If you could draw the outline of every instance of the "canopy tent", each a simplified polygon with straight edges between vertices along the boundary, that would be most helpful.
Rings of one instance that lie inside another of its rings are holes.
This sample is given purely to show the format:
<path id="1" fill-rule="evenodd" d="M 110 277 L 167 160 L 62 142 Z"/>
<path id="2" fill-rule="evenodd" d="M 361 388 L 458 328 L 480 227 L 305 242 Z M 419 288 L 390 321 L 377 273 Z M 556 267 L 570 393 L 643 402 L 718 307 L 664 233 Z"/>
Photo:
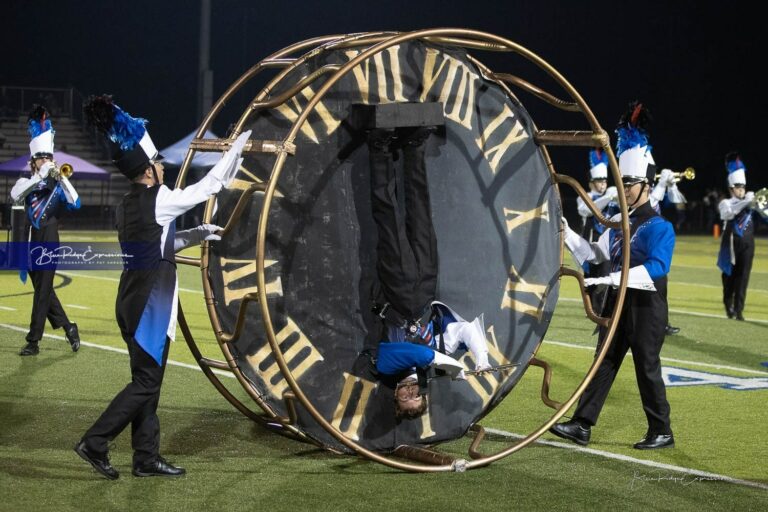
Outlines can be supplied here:
<path id="1" fill-rule="evenodd" d="M 164 156 L 163 165 L 181 166 L 191 142 L 195 138 L 196 130 L 175 143 L 161 150 L 160 153 Z M 209 168 L 215 165 L 221 157 L 221 153 L 215 152 L 197 152 L 192 161 L 191 167 L 200 168 Z M 219 137 L 212 132 L 207 130 L 204 135 L 203 139 L 215 139 Z"/>
<path id="2" fill-rule="evenodd" d="M 77 180 L 91 180 L 106 181 L 110 179 L 110 173 L 107 171 L 89 162 L 80 158 L 61 151 L 54 152 L 54 160 L 60 165 L 66 163 L 72 165 L 74 172 L 70 179 Z M 29 156 L 24 155 L 9 161 L 4 162 L 0 164 L 0 176 L 13 177 L 17 177 L 22 173 L 29 171 Z"/>

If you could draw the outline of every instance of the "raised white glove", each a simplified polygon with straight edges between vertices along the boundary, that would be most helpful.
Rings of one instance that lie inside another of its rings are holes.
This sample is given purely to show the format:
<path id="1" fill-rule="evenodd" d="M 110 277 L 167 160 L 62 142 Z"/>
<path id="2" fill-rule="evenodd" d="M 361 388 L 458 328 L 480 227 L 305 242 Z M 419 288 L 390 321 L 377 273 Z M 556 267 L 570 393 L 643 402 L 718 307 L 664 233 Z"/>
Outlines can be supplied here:
<path id="1" fill-rule="evenodd" d="M 663 169 L 659 179 L 659 183 L 663 183 L 670 186 L 676 182 L 674 174 L 670 169 Z"/>
<path id="2" fill-rule="evenodd" d="M 749 191 L 745 193 L 745 198 L 744 198 L 746 201 L 753 202 L 754 200 L 755 195 L 753 191 Z"/>
<path id="3" fill-rule="evenodd" d="M 50 173 L 55 167 L 54 163 L 49 161 L 49 162 L 44 163 L 40 168 L 37 173 L 40 177 L 42 179 L 46 179 Z"/>
<path id="4" fill-rule="evenodd" d="M 251 134 L 251 129 L 240 135 L 232 144 L 229 150 L 224 153 L 219 161 L 209 172 L 209 175 L 213 177 L 222 184 L 223 187 L 227 187 L 234 178 L 242 162 L 241 153 L 247 141 Z"/>
<path id="5" fill-rule="evenodd" d="M 606 188 L 605 196 L 609 197 L 614 201 L 618 198 L 618 194 L 617 187 L 613 186 Z"/>

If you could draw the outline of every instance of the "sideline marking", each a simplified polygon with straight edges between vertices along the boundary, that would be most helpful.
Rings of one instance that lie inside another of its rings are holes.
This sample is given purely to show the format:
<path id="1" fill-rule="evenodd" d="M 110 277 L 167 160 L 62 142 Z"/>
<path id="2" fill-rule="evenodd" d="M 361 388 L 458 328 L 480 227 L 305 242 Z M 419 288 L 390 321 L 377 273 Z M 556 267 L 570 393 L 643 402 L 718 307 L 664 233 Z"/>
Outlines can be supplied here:
<path id="1" fill-rule="evenodd" d="M 17 309 L 15 308 L 5 306 L 1 306 L 0 304 L 0 310 L 9 311 L 17 311 Z"/>
<path id="2" fill-rule="evenodd" d="M 659 469 L 664 469 L 692 475 L 703 478 L 722 481 L 728 483 L 768 490 L 768 484 L 734 478 L 729 476 L 706 472 L 698 470 L 640 459 L 605 451 L 581 447 L 570 444 L 538 438 L 534 443 L 582 452 L 607 458 L 642 465 Z M 127 350 L 81 341 L 81 345 L 103 350 L 124 354 L 128 354 Z M 526 436 L 492 428 L 485 428 L 486 432 L 502 436 L 506 436 L 520 440 Z M 166 364 L 192 369 L 202 372 L 201 367 L 168 359 Z M 0 323 L 0 327 L 20 332 L 27 332 L 26 329 L 8 324 Z M 218 375 L 235 378 L 232 373 L 214 369 L 210 369 Z M 64 341 L 65 337 L 43 333 L 43 336 Z M 580 349 L 589 347 L 576 347 Z"/>

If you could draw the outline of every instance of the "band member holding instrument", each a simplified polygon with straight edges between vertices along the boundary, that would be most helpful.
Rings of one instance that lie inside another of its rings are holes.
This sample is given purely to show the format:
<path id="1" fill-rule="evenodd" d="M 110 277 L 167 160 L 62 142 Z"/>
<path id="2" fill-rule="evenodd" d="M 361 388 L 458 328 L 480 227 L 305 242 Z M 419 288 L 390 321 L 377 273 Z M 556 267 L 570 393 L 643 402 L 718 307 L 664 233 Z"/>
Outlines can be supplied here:
<path id="1" fill-rule="evenodd" d="M 75 446 L 76 453 L 106 478 L 113 480 L 119 477 L 118 471 L 111 465 L 108 455 L 108 443 L 131 424 L 133 456 L 133 475 L 138 477 L 159 476 L 172 477 L 184 475 L 186 470 L 168 463 L 159 453 L 159 423 L 157 408 L 170 342 L 175 336 L 178 285 L 174 252 L 205 240 L 220 240 L 219 227 L 205 224 L 189 231 L 175 232 L 175 221 L 177 217 L 210 197 L 232 181 L 242 161 L 240 155 L 251 131 L 243 133 L 202 180 L 183 189 L 171 190 L 163 184 L 163 166 L 158 153 L 145 127 L 146 120 L 133 118 L 114 104 L 110 96 L 90 97 L 84 108 L 86 119 L 108 137 L 115 166 L 131 181 L 131 189 L 124 197 L 117 211 L 117 230 L 123 253 L 128 255 L 120 280 L 116 304 L 117 321 L 129 352 L 132 380 L 116 397 Z"/>
<path id="2" fill-rule="evenodd" d="M 618 194 L 615 186 L 607 187 L 608 167 L 608 155 L 600 148 L 595 148 L 589 152 L 590 170 L 589 197 L 603 216 L 609 219 L 621 211 L 616 200 Z M 606 227 L 595 218 L 584 200 L 577 197 L 577 210 L 582 219 L 582 228 L 581 237 L 590 242 L 596 242 Z M 610 271 L 610 262 L 606 261 L 599 264 L 593 264 L 586 261 L 583 265 L 585 277 L 599 277 L 607 275 Z M 590 295 L 593 307 L 601 308 L 605 296 L 604 289 L 592 288 Z"/>
<path id="3" fill-rule="evenodd" d="M 67 176 L 61 174 L 53 161 L 54 143 L 54 132 L 47 110 L 42 106 L 36 106 L 30 114 L 28 121 L 28 132 L 32 138 L 29 145 L 31 156 L 30 165 L 32 176 L 28 178 L 21 177 L 11 189 L 11 197 L 14 202 L 24 204 L 28 226 L 24 230 L 24 239 L 16 242 L 24 242 L 54 244 L 59 242 L 58 221 L 60 215 L 67 210 L 72 211 L 80 208 L 80 200 L 76 191 Z M 30 327 L 26 339 L 26 345 L 18 352 L 22 356 L 30 356 L 39 354 L 39 343 L 43 335 L 46 317 L 54 329 L 62 328 L 73 352 L 78 352 L 80 341 L 77 325 L 70 321 L 53 288 L 54 269 L 40 269 L 28 271 L 34 290 Z M 26 270 L 20 270 L 21 280 L 26 283 Z"/>
<path id="4" fill-rule="evenodd" d="M 723 200 L 719 204 L 720 217 L 723 223 L 720 248 L 717 265 L 722 272 L 723 298 L 727 317 L 742 321 L 744 320 L 743 311 L 755 248 L 754 235 L 754 192 L 746 192 L 746 168 L 737 152 L 729 152 L 725 158 L 725 165 L 728 172 L 727 180 L 731 197 Z"/>
<path id="5" fill-rule="evenodd" d="M 395 393 L 395 412 L 398 417 L 413 418 L 420 416 L 427 409 L 425 369 L 431 367 L 442 370 L 454 377 L 461 377 L 463 365 L 451 356 L 461 348 L 469 349 L 475 360 L 475 370 L 489 369 L 488 351 L 482 315 L 471 322 L 466 321 L 448 306 L 435 300 L 438 275 L 437 241 L 432 221 L 425 155 L 425 144 L 436 128 L 423 126 L 371 130 L 368 135 L 371 173 L 371 196 L 373 215 L 377 228 L 377 272 L 381 286 L 381 294 L 374 298 L 374 312 L 382 319 L 385 341 L 379 343 L 375 369 L 381 375 L 390 376 L 398 380 Z M 399 185 L 393 154 L 401 150 L 403 157 L 403 187 Z"/>
<path id="6" fill-rule="evenodd" d="M 589 261 L 598 263 L 605 260 L 611 260 L 612 271 L 608 276 L 585 279 L 585 286 L 609 285 L 607 310 L 612 309 L 617 295 L 616 288 L 623 272 L 628 272 L 627 293 L 620 319 L 613 341 L 595 375 L 581 397 L 571 421 L 554 425 L 549 431 L 583 446 L 589 443 L 592 428 L 596 423 L 611 387 L 629 348 L 632 352 L 637 382 L 648 425 L 645 437 L 633 447 L 637 449 L 655 449 L 675 446 L 670 423 L 670 408 L 661 371 L 660 353 L 664 340 L 664 329 L 667 324 L 667 274 L 670 268 L 675 239 L 673 226 L 658 214 L 651 205 L 648 192 L 656 174 L 644 126 L 646 119 L 642 104 L 634 102 L 619 123 L 617 149 L 621 174 L 629 209 L 630 238 L 630 269 L 622 269 L 622 230 L 607 229 L 596 243 L 590 243 L 565 226 L 565 243 L 579 262 Z M 608 329 L 600 327 L 600 343 L 606 335 Z"/>

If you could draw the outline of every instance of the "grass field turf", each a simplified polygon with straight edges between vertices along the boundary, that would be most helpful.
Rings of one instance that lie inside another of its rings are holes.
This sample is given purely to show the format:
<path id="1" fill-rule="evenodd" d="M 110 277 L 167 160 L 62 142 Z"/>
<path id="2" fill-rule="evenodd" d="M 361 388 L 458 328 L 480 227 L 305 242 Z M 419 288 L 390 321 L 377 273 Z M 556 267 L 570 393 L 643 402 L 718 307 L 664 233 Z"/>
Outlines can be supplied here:
<path id="1" fill-rule="evenodd" d="M 60 298 L 88 344 L 74 355 L 62 339 L 44 338 L 39 357 L 18 358 L 29 316 L 31 285 L 22 286 L 14 274 L 0 274 L 0 470 L 1 510 L 202 510 L 216 508 L 231 510 L 379 510 L 385 507 L 416 507 L 423 510 L 471 509 L 480 510 L 605 510 L 768 510 L 768 444 L 765 433 L 767 389 L 740 391 L 711 384 L 668 388 L 677 448 L 655 452 L 638 452 L 630 446 L 643 435 L 646 426 L 629 357 L 614 384 L 589 448 L 595 452 L 575 449 L 547 433 L 541 442 L 487 468 L 460 474 L 410 475 L 348 456 L 336 456 L 261 430 L 227 404 L 198 370 L 170 364 L 161 397 L 162 453 L 190 471 L 182 480 L 138 479 L 130 475 L 130 437 L 127 432 L 116 439 L 111 458 L 123 476 L 115 483 L 99 478 L 72 451 L 73 444 L 129 379 L 127 355 L 97 347 L 124 349 L 114 321 L 113 307 L 118 272 L 68 273 L 56 278 Z M 745 313 L 747 323 L 724 319 L 718 270 L 713 266 L 718 242 L 708 237 L 679 237 L 670 278 L 671 323 L 682 328 L 680 335 L 667 338 L 662 354 L 664 366 L 768 382 L 766 335 L 768 328 L 768 243 L 759 239 Z M 552 397 L 563 401 L 583 376 L 593 354 L 592 326 L 584 317 L 573 282 L 564 279 L 557 311 L 539 355 L 554 367 Z M 541 371 L 532 367 L 512 393 L 482 424 L 505 432 L 526 433 L 548 418 L 550 411 L 538 400 Z M 181 300 L 205 354 L 220 359 L 204 312 L 197 269 L 181 266 Z M 196 366 L 184 343 L 174 343 L 169 359 Z M 64 232 L 66 240 L 111 239 L 111 233 Z M 440 445 L 446 451 L 464 457 L 469 439 Z M 488 453 L 506 446 L 509 440 L 490 440 L 481 447 Z M 233 381 L 231 389 L 245 395 Z"/>

